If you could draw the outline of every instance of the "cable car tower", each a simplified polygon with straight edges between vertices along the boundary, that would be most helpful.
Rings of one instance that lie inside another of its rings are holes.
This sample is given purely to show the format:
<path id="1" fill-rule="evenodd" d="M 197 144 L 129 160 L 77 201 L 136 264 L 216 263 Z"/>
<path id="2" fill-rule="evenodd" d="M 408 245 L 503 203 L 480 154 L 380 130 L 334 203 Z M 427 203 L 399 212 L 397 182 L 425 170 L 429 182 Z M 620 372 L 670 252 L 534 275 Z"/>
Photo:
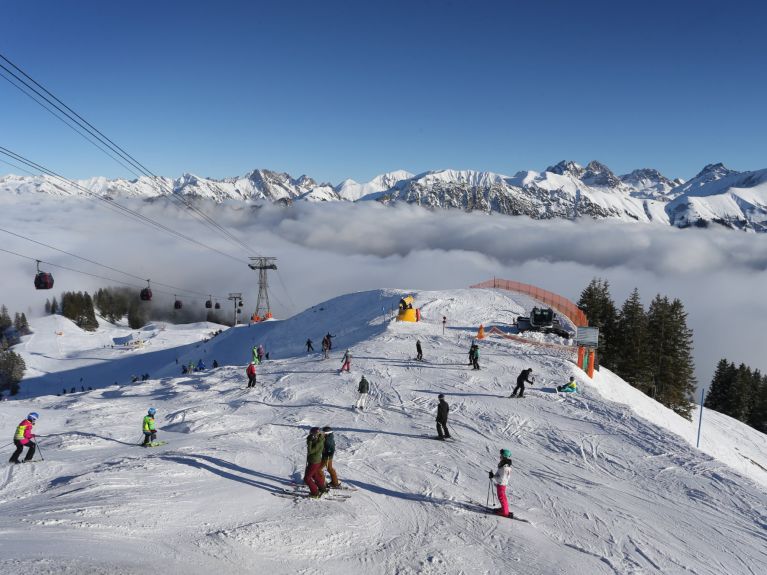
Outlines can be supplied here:
<path id="1" fill-rule="evenodd" d="M 248 266 L 254 270 L 259 270 L 259 289 L 256 307 L 253 320 L 260 321 L 263 319 L 268 319 L 272 317 L 269 300 L 268 291 L 268 287 L 267 270 L 277 270 L 276 257 L 250 257 L 251 262 Z"/>

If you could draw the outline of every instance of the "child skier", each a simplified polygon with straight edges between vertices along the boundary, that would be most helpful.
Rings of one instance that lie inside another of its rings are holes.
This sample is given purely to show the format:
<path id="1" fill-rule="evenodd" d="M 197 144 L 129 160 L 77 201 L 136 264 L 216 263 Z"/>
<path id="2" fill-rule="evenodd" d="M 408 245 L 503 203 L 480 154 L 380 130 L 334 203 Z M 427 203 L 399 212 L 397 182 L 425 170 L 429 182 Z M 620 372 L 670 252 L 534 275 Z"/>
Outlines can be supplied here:
<path id="1" fill-rule="evenodd" d="M 156 441 L 156 429 L 154 415 L 155 417 L 156 410 L 154 407 L 150 407 L 146 415 L 143 420 L 143 426 L 144 440 L 141 446 L 147 447 Z"/>
<path id="2" fill-rule="evenodd" d="M 335 443 L 332 429 L 330 426 L 326 426 L 321 429 L 324 435 L 324 445 L 322 454 L 321 467 L 323 469 L 327 469 L 331 479 L 329 487 L 336 488 L 340 487 L 340 483 L 333 465 L 333 460 L 335 448 Z"/>
<path id="3" fill-rule="evenodd" d="M 343 362 L 340 372 L 341 372 L 345 371 L 350 372 L 350 367 L 352 356 L 349 349 L 347 349 L 344 355 L 342 360 Z"/>
<path id="4" fill-rule="evenodd" d="M 368 395 L 369 391 L 369 383 L 363 375 L 359 383 L 358 388 L 359 396 L 357 401 L 354 407 L 359 409 L 364 410 Z"/>
<path id="5" fill-rule="evenodd" d="M 255 363 L 251 362 L 246 369 L 246 374 L 248 378 L 248 388 L 255 387 L 256 381 L 256 368 Z"/>
<path id="6" fill-rule="evenodd" d="M 309 434 L 306 439 L 307 449 L 307 460 L 304 481 L 309 488 L 313 498 L 319 498 L 321 494 L 326 491 L 324 476 L 321 466 L 324 447 L 324 436 L 320 431 L 318 427 L 312 427 Z"/>
<path id="7" fill-rule="evenodd" d="M 17 427 L 13 440 L 16 449 L 10 458 L 8 463 L 20 464 L 19 458 L 25 446 L 29 447 L 27 453 L 23 461 L 27 462 L 31 461 L 34 456 L 36 449 L 35 436 L 32 432 L 33 427 L 39 416 L 37 412 L 30 412 L 27 416 Z"/>
<path id="8" fill-rule="evenodd" d="M 489 471 L 489 478 L 495 483 L 497 494 L 501 507 L 494 510 L 496 514 L 506 517 L 513 517 L 513 514 L 509 510 L 508 500 L 506 494 L 506 489 L 510 476 L 512 463 L 510 450 L 506 449 L 500 449 L 500 460 L 498 464 L 496 472 Z"/>

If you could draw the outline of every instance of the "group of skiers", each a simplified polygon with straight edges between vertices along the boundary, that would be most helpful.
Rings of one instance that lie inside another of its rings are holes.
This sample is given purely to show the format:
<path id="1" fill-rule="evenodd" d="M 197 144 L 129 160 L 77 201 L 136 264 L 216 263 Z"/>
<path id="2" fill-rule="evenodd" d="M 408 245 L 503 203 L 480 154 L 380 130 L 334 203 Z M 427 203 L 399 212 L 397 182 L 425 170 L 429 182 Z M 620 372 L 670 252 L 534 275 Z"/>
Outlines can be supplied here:
<path id="1" fill-rule="evenodd" d="M 307 451 L 307 458 L 304 476 L 304 482 L 309 488 L 311 498 L 318 498 L 330 488 L 340 488 L 341 484 L 333 465 L 333 459 L 335 451 L 335 441 L 332 428 L 326 425 L 321 431 L 319 427 L 312 427 L 306 439 Z M 326 468 L 330 476 L 330 484 L 326 483 L 324 472 Z"/>

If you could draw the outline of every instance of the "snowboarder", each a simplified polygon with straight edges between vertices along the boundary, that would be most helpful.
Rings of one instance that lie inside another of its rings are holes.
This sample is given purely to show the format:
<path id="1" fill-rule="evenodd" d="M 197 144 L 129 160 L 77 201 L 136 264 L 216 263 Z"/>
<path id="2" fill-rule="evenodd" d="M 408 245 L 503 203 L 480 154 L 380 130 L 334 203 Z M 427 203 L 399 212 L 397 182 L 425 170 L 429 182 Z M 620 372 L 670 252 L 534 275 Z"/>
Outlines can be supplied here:
<path id="1" fill-rule="evenodd" d="M 506 449 L 500 449 L 500 460 L 498 464 L 496 472 L 489 471 L 489 478 L 495 483 L 497 495 L 501 506 L 493 511 L 497 514 L 506 517 L 513 517 L 509 510 L 508 500 L 506 494 L 506 489 L 511 473 L 511 467 L 512 463 L 510 450 Z"/>
<path id="2" fill-rule="evenodd" d="M 251 362 L 246 369 L 246 374 L 248 378 L 248 388 L 255 387 L 256 381 L 256 366 L 254 362 Z"/>
<path id="3" fill-rule="evenodd" d="M 338 479 L 337 474 L 333 466 L 333 460 L 335 449 L 335 442 L 332 429 L 330 426 L 326 426 L 321 429 L 324 435 L 324 445 L 322 454 L 321 469 L 327 469 L 331 479 L 329 486 L 335 488 L 340 487 L 340 482 Z"/>
<path id="4" fill-rule="evenodd" d="M 532 368 L 528 368 L 523 370 L 517 377 L 517 383 L 512 393 L 509 397 L 517 397 L 517 393 L 519 390 L 519 398 L 524 397 L 525 383 L 529 383 L 533 386 L 534 381 L 529 375 L 533 372 Z"/>
<path id="5" fill-rule="evenodd" d="M 309 434 L 306 439 L 307 449 L 307 463 L 304 477 L 304 481 L 309 488 L 313 498 L 319 498 L 321 494 L 326 491 L 324 476 L 322 469 L 322 456 L 324 448 L 324 436 L 318 427 L 312 427 Z"/>
<path id="6" fill-rule="evenodd" d="M 263 344 L 259 344 L 257 348 L 257 352 L 258 364 L 262 363 L 265 355 Z"/>
<path id="7" fill-rule="evenodd" d="M 330 345 L 329 341 L 327 337 L 323 337 L 322 343 L 323 359 L 328 359 L 329 357 Z"/>
<path id="8" fill-rule="evenodd" d="M 570 376 L 569 382 L 566 384 L 561 386 L 557 386 L 557 392 L 573 393 L 577 391 L 577 384 L 574 376 Z"/>
<path id="9" fill-rule="evenodd" d="M 307 339 L 306 343 L 307 349 L 307 353 L 313 352 L 314 351 L 312 339 Z"/>
<path id="10" fill-rule="evenodd" d="M 436 423 L 438 439 L 443 440 L 451 437 L 447 428 L 447 424 L 449 409 L 449 405 L 444 398 L 444 394 L 439 393 L 438 397 L 439 401 L 437 412 Z"/>
<path id="11" fill-rule="evenodd" d="M 26 445 L 28 450 L 23 462 L 30 462 L 35 454 L 36 449 L 35 434 L 32 433 L 33 427 L 39 416 L 37 412 L 30 412 L 27 416 L 18 426 L 14 435 L 13 442 L 16 448 L 9 460 L 9 463 L 18 464 L 22 462 L 18 459 Z"/>
<path id="12" fill-rule="evenodd" d="M 359 396 L 357 401 L 354 407 L 363 410 L 367 401 L 369 390 L 369 383 L 363 375 L 359 383 L 358 388 Z"/>
<path id="13" fill-rule="evenodd" d="M 155 417 L 156 410 L 154 407 L 150 407 L 146 415 L 143 420 L 143 427 L 144 439 L 142 446 L 146 447 L 151 445 L 156 439 L 156 429 L 154 415 Z"/>
<path id="14" fill-rule="evenodd" d="M 352 356 L 349 349 L 347 349 L 342 359 L 343 362 L 340 371 L 340 373 L 344 371 L 350 372 L 350 367 Z"/>
<path id="15" fill-rule="evenodd" d="M 416 360 L 421 361 L 423 360 L 423 354 L 420 340 L 416 340 L 416 352 L 417 350 Z"/>

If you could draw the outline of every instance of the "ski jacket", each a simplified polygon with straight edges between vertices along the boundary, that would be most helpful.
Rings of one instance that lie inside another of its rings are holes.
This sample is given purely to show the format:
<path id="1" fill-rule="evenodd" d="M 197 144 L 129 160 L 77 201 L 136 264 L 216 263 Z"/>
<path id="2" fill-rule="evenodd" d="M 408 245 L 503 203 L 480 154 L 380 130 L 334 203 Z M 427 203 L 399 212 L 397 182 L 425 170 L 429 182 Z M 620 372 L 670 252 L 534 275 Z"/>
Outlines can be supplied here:
<path id="1" fill-rule="evenodd" d="M 439 401 L 436 420 L 438 422 L 446 424 L 448 419 L 449 407 L 448 403 L 443 399 Z"/>
<path id="2" fill-rule="evenodd" d="M 249 364 L 247 368 L 246 369 L 246 375 L 250 377 L 255 377 L 256 375 L 256 369 L 255 364 Z"/>
<path id="3" fill-rule="evenodd" d="M 143 432 L 152 432 L 156 431 L 155 422 L 154 417 L 146 415 L 143 420 Z"/>
<path id="4" fill-rule="evenodd" d="M 421 343 L 419 342 L 417 342 L 416 345 L 416 349 L 418 353 L 421 353 L 422 351 Z"/>
<path id="5" fill-rule="evenodd" d="M 510 459 L 503 458 L 499 463 L 497 470 L 493 478 L 494 483 L 497 485 L 501 485 L 506 486 L 510 478 L 511 472 L 511 467 L 512 463 Z"/>
<path id="6" fill-rule="evenodd" d="M 531 373 L 532 369 L 524 369 L 519 375 L 517 379 L 517 385 L 521 385 L 525 382 L 530 383 L 534 383 L 529 378 L 529 374 Z"/>
<path id="7" fill-rule="evenodd" d="M 352 354 L 351 353 L 347 351 L 344 355 L 343 357 L 343 361 L 344 363 L 349 362 L 351 362 L 352 356 Z"/>
<path id="8" fill-rule="evenodd" d="M 316 464 L 321 462 L 324 446 L 324 435 L 320 433 L 313 437 L 309 435 L 306 440 L 307 446 L 307 464 Z"/>
<path id="9" fill-rule="evenodd" d="M 196 367 L 197 370 L 200 371 L 205 369 L 205 364 L 201 361 L 199 361 Z"/>
<path id="10" fill-rule="evenodd" d="M 32 434 L 32 431 L 34 423 L 27 419 L 24 419 L 18 426 L 14 435 L 14 441 L 17 441 L 24 445 L 28 443 L 34 438 L 34 434 Z"/>
<path id="11" fill-rule="evenodd" d="M 335 448 L 335 442 L 332 430 L 327 432 L 324 432 L 324 445 L 322 453 L 322 459 L 329 459 L 334 456 Z"/>
<path id="12" fill-rule="evenodd" d="M 359 393 L 365 393 L 365 394 L 369 393 L 369 383 L 363 375 L 359 383 L 358 390 Z"/>
<path id="13" fill-rule="evenodd" d="M 569 392 L 576 392 L 577 390 L 577 385 L 575 381 L 574 380 L 567 383 L 567 384 L 562 387 L 562 391 Z"/>

